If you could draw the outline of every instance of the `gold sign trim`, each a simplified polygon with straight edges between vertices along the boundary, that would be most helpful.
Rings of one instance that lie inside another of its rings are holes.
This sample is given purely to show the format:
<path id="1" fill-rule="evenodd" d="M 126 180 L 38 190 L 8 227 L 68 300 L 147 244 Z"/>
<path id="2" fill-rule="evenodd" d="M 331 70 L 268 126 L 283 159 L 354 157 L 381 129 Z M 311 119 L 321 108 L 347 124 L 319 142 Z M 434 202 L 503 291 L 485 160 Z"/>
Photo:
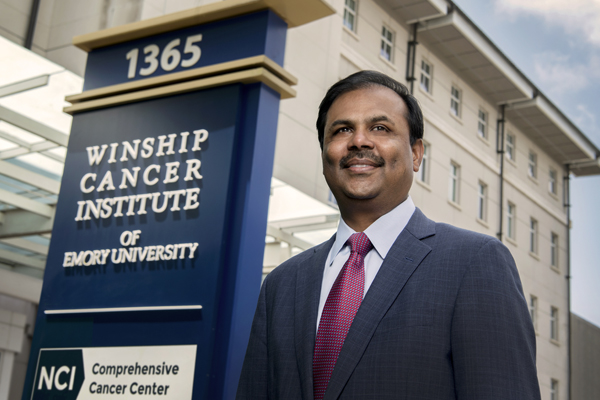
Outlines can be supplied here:
<path id="1" fill-rule="evenodd" d="M 250 84 L 251 83 L 262 82 L 280 94 L 282 99 L 295 97 L 296 93 L 288 84 L 264 67 L 259 67 L 251 69 L 200 79 L 188 81 L 180 83 L 143 90 L 76 103 L 63 109 L 64 112 L 71 114 L 125 104 L 177 94 L 236 83 Z"/>

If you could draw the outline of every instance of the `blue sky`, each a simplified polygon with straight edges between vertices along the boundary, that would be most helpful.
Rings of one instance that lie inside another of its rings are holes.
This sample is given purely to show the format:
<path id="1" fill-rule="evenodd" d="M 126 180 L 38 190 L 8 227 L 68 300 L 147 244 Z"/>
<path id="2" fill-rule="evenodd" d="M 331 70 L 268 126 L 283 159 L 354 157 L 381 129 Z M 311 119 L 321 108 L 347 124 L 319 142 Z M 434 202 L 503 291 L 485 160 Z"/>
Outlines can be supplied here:
<path id="1" fill-rule="evenodd" d="M 600 1 L 596 0 L 453 0 L 525 75 L 587 135 L 600 148 L 600 15 Z M 571 235 L 572 311 L 600 327 L 600 213 L 598 207 L 600 196 L 600 177 L 572 178 L 571 195 L 573 229 Z"/>

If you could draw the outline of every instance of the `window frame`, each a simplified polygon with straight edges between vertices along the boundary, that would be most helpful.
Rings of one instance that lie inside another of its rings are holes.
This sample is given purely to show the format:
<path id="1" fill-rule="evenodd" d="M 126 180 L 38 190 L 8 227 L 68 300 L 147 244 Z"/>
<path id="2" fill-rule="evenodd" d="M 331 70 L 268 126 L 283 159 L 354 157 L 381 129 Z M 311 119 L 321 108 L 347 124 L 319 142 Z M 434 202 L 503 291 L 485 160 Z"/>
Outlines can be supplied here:
<path id="1" fill-rule="evenodd" d="M 551 306 L 550 315 L 550 339 L 558 341 L 559 336 L 558 333 L 558 308 Z"/>
<path id="2" fill-rule="evenodd" d="M 487 140 L 488 138 L 488 113 L 481 108 L 479 108 L 478 111 L 478 121 L 477 132 L 480 138 Z"/>
<path id="3" fill-rule="evenodd" d="M 478 199 L 477 218 L 482 221 L 487 221 L 487 211 L 488 185 L 481 181 L 478 181 Z"/>
<path id="4" fill-rule="evenodd" d="M 559 258 L 558 260 L 559 252 L 559 237 L 557 233 L 551 232 L 551 236 L 550 243 L 551 246 L 550 251 L 551 249 L 550 258 L 550 263 L 551 267 L 555 268 L 559 268 Z"/>
<path id="5" fill-rule="evenodd" d="M 550 389 L 550 400 L 558 400 L 559 398 L 559 383 L 557 379 L 551 378 Z"/>
<path id="6" fill-rule="evenodd" d="M 352 32 L 356 33 L 357 22 L 358 8 L 358 0 L 345 0 L 344 5 L 343 22 L 343 26 Z M 354 10 L 349 4 L 350 2 L 354 3 Z M 353 20 L 350 22 L 348 16 Z"/>
<path id="7" fill-rule="evenodd" d="M 551 194 L 556 195 L 557 195 L 558 189 L 557 191 L 558 183 L 558 174 L 556 170 L 550 167 L 549 172 L 549 176 L 548 189 Z"/>
<path id="8" fill-rule="evenodd" d="M 380 56 L 389 62 L 393 62 L 394 50 L 395 32 L 390 29 L 384 24 L 382 27 L 381 37 Z M 386 53 L 384 49 L 386 45 L 389 47 L 388 57 L 386 57 Z M 391 40 L 386 36 L 386 32 L 391 36 Z"/>
<path id="9" fill-rule="evenodd" d="M 451 161 L 450 166 L 449 184 L 449 188 L 448 197 L 451 202 L 456 204 L 460 204 L 460 165 L 453 161 Z"/>
<path id="10" fill-rule="evenodd" d="M 506 136 L 506 155 L 509 160 L 513 162 L 516 162 L 516 137 L 513 133 L 508 132 Z M 508 139 L 512 137 L 512 141 Z"/>
<path id="11" fill-rule="evenodd" d="M 537 181 L 537 153 L 531 150 L 529 150 L 528 157 L 528 176 L 533 179 Z"/>
<path id="12" fill-rule="evenodd" d="M 529 239 L 530 237 L 529 251 L 533 254 L 538 254 L 538 221 L 534 218 L 530 218 L 530 232 Z"/>
<path id="13" fill-rule="evenodd" d="M 423 149 L 424 147 L 423 155 L 421 163 L 419 170 L 417 174 L 417 179 L 425 184 L 429 184 L 429 176 L 430 156 L 431 158 L 430 151 L 431 147 L 429 143 L 423 141 Z"/>
<path id="14" fill-rule="evenodd" d="M 425 92 L 429 94 L 433 93 L 432 92 L 433 74 L 433 65 L 424 58 L 421 61 L 420 88 Z M 428 71 L 425 71 L 425 67 L 427 67 Z"/>
<path id="15" fill-rule="evenodd" d="M 450 92 L 450 113 L 457 118 L 461 118 L 462 93 L 462 91 L 456 85 L 452 84 Z"/>
<path id="16" fill-rule="evenodd" d="M 507 236 L 509 239 L 516 240 L 516 205 L 508 200 L 507 205 Z"/>

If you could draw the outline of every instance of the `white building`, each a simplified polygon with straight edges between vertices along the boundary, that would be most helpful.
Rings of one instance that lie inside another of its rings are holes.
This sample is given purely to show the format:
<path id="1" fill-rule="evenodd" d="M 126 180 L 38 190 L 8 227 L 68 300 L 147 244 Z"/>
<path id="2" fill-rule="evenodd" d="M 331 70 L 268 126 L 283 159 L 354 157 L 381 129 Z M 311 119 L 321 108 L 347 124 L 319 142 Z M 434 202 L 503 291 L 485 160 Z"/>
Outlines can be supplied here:
<path id="1" fill-rule="evenodd" d="M 377 69 L 412 87 L 424 111 L 426 152 L 421 172 L 417 175 L 410 195 L 428 217 L 501 238 L 515 256 L 537 333 L 538 375 L 543 399 L 568 398 L 569 353 L 568 218 L 568 177 L 599 174 L 598 148 L 536 88 L 450 0 L 325 0 L 337 11 L 333 16 L 288 31 L 285 68 L 299 79 L 296 98 L 281 103 L 264 265 L 266 273 L 295 252 L 327 239 L 335 230 L 339 215 L 323 177 L 315 123 L 318 105 L 330 84 L 360 69 Z M 0 63 L 0 399 L 19 399 L 22 387 L 56 199 L 71 117 L 60 113 L 65 95 L 81 91 L 86 54 L 70 44 L 74 36 L 144 19 L 153 18 L 214 2 L 209 0 L 0 0 L 0 43 L 3 53 L 14 57 Z M 29 44 L 36 55 L 16 45 Z"/>

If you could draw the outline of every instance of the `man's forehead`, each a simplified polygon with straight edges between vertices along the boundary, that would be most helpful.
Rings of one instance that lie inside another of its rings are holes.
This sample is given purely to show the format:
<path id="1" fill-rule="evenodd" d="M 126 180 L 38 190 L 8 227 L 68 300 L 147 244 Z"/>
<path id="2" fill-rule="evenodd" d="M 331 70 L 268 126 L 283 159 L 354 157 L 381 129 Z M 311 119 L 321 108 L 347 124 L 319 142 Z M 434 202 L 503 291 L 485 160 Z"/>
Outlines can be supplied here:
<path id="1" fill-rule="evenodd" d="M 385 110 L 375 111 L 375 103 L 367 102 L 367 104 L 352 101 L 348 104 L 348 97 L 369 96 L 376 100 L 381 99 L 383 103 L 378 103 L 384 106 L 392 118 L 396 116 L 397 112 L 390 112 L 396 107 L 398 107 L 399 117 L 406 119 L 407 109 L 405 102 L 400 95 L 391 89 L 385 86 L 375 84 L 359 88 L 340 94 L 332 103 L 327 113 L 326 124 L 332 124 L 331 115 L 332 108 L 337 111 L 335 112 L 344 114 L 344 111 L 351 109 L 356 111 L 360 105 L 360 110 L 365 110 L 370 109 L 373 105 L 373 111 L 367 115 L 363 115 L 361 119 L 370 120 L 382 120 L 387 118 Z M 339 107 L 341 102 L 346 102 L 344 109 Z"/>
<path id="2" fill-rule="evenodd" d="M 370 92 L 374 94 L 379 94 L 380 96 L 391 95 L 395 96 L 399 100 L 403 102 L 402 97 L 396 92 L 390 88 L 386 86 L 373 83 L 374 84 L 369 84 L 352 89 L 339 94 L 333 102 L 332 105 L 336 103 L 339 99 L 347 95 L 354 94 L 362 92 Z"/>

